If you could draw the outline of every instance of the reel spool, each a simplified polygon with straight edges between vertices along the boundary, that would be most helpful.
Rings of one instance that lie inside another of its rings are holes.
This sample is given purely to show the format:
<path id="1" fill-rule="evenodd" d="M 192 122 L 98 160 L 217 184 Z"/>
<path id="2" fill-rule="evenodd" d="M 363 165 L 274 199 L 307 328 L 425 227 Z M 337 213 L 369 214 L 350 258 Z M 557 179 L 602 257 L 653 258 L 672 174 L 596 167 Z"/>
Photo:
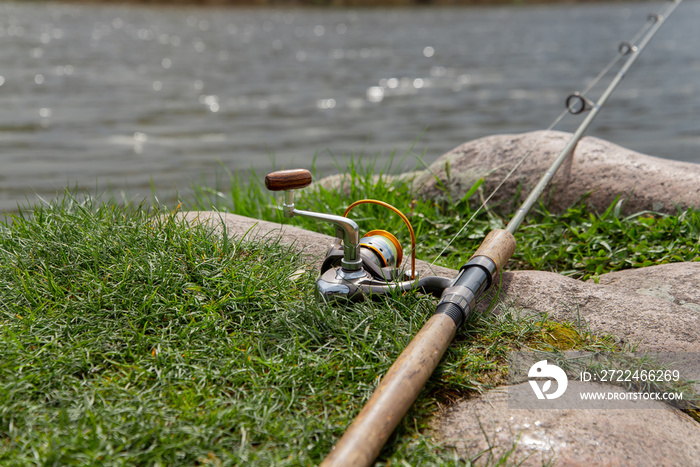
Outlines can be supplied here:
<path id="1" fill-rule="evenodd" d="M 378 261 L 377 265 L 382 268 L 390 268 L 396 270 L 390 275 L 393 280 L 398 277 L 398 269 L 402 265 L 403 251 L 400 244 L 394 235 L 384 230 L 376 229 L 367 233 L 360 241 L 361 250 L 368 250 L 378 257 Z M 343 216 L 347 217 L 351 210 L 357 206 L 363 204 L 373 204 L 381 206 L 392 211 L 400 217 L 408 229 L 411 240 L 411 269 L 407 275 L 411 280 L 415 279 L 415 255 L 416 245 L 415 234 L 411 224 L 407 217 L 397 208 L 385 202 L 372 199 L 364 199 L 353 202 L 345 211 Z M 362 258 L 366 260 L 368 255 L 364 254 Z M 376 279 L 382 277 L 373 274 Z M 362 242 L 366 239 L 370 240 Z"/>
<path id="2" fill-rule="evenodd" d="M 400 266 L 403 258 L 403 250 L 398 240 L 394 235 L 387 231 L 378 229 L 379 230 L 373 230 L 364 235 L 360 240 L 360 247 L 367 249 L 374 253 L 376 262 L 380 267 L 396 267 Z"/>
<path id="3" fill-rule="evenodd" d="M 367 272 L 371 280 L 388 281 L 409 279 L 407 274 L 401 274 L 399 269 L 403 260 L 403 250 L 397 238 L 388 231 L 377 229 L 366 233 L 359 241 L 360 256 L 363 270 Z M 337 241 L 328 251 L 321 267 L 322 276 L 327 270 L 341 268 L 341 262 L 344 256 L 343 246 Z"/>

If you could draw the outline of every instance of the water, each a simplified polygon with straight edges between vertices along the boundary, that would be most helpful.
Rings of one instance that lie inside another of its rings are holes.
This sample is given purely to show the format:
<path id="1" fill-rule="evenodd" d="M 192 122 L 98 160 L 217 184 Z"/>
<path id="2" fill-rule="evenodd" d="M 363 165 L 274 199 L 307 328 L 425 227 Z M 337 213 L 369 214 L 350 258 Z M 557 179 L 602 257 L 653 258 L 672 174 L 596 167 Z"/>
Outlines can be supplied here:
<path id="1" fill-rule="evenodd" d="M 212 185 L 223 169 L 264 173 L 273 167 L 310 167 L 312 160 L 324 175 L 337 171 L 336 163 L 351 155 L 375 158 L 381 167 L 395 151 L 406 168 L 413 168 L 419 156 L 427 163 L 465 141 L 497 133 L 516 133 L 546 128 L 563 108 L 565 96 L 582 89 L 615 54 L 619 41 L 631 39 L 650 13 L 661 10 L 667 3 L 625 3 L 522 7 L 448 8 L 380 10 L 257 10 L 212 8 L 86 5 L 30 3 L 0 3 L 0 210 L 12 210 L 39 197 L 51 199 L 68 186 L 98 192 L 108 190 L 137 200 L 150 196 L 152 188 L 161 199 L 187 194 L 191 182 L 203 180 Z M 656 36 L 588 133 L 645 153 L 678 160 L 700 162 L 700 61 L 698 57 L 700 2 L 687 0 Z M 573 131 L 581 117 L 570 117 L 558 129 Z"/>

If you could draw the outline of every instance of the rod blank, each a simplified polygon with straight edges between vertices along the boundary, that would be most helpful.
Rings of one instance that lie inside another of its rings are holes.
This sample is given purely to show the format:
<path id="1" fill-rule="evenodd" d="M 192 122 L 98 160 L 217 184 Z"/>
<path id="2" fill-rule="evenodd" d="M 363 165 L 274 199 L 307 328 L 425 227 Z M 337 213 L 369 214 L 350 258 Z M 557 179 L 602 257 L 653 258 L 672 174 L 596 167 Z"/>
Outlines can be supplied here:
<path id="1" fill-rule="evenodd" d="M 637 59 L 647 44 L 655 34 L 668 16 L 672 13 L 682 0 L 674 0 L 664 15 L 651 15 L 647 21 L 654 22 L 636 45 L 620 52 L 628 57 L 623 65 L 592 108 L 584 120 L 579 126 L 569 141 L 527 197 L 508 224 L 505 229 L 511 233 L 515 233 L 527 215 L 539 198 L 561 165 L 573 150 L 612 93 L 622 80 L 630 68 Z"/>

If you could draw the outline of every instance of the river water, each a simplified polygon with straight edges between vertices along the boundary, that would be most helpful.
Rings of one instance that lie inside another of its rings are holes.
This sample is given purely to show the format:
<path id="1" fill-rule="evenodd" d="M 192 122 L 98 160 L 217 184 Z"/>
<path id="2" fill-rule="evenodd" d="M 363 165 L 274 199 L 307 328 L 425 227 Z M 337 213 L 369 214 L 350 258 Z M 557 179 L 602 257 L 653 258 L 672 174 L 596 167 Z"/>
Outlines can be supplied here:
<path id="1" fill-rule="evenodd" d="M 666 2 L 507 7 L 338 10 L 293 9 L 284 10 L 2 2 L 0 12 L 0 211 L 54 197 L 67 186 L 98 193 L 107 190 L 137 201 L 150 196 L 152 188 L 163 201 L 188 194 L 190 183 L 203 180 L 211 185 L 223 170 L 264 173 L 272 167 L 310 167 L 313 162 L 321 174 L 331 174 L 349 157 L 376 160 L 379 169 L 393 157 L 394 163 L 411 169 L 420 158 L 427 163 L 465 141 L 497 133 L 516 133 L 546 128 L 562 110 L 567 94 L 583 88 L 615 55 L 619 42 L 631 39 L 652 12 L 661 11 Z M 588 133 L 641 152 L 678 160 L 700 162 L 700 59 L 698 54 L 700 1 L 685 1 L 655 37 Z M 572 131 L 582 117 L 569 116 L 557 129 Z"/>

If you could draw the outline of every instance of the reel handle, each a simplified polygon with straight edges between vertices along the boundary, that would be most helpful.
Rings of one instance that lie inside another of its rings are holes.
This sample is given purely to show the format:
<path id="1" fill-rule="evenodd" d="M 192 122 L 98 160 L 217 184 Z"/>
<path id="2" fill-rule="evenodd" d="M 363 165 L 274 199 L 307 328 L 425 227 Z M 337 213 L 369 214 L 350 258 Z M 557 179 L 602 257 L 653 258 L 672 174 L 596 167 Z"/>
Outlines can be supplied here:
<path id="1" fill-rule="evenodd" d="M 265 178 L 265 185 L 268 190 L 273 191 L 285 191 L 303 188 L 311 184 L 312 180 L 311 173 L 305 169 L 290 169 L 277 171 L 267 174 Z"/>
<path id="2" fill-rule="evenodd" d="M 265 176 L 265 187 L 271 191 L 284 191 L 284 201 L 282 207 L 284 217 L 289 218 L 300 216 L 331 223 L 335 226 L 336 237 L 343 242 L 344 257 L 341 262 L 342 271 L 348 279 L 351 276 L 364 277 L 366 273 L 362 269 L 362 260 L 360 255 L 359 238 L 359 227 L 353 220 L 340 216 L 296 209 L 294 202 L 294 190 L 303 188 L 311 184 L 313 175 L 306 169 L 292 169 L 272 172 Z"/>

